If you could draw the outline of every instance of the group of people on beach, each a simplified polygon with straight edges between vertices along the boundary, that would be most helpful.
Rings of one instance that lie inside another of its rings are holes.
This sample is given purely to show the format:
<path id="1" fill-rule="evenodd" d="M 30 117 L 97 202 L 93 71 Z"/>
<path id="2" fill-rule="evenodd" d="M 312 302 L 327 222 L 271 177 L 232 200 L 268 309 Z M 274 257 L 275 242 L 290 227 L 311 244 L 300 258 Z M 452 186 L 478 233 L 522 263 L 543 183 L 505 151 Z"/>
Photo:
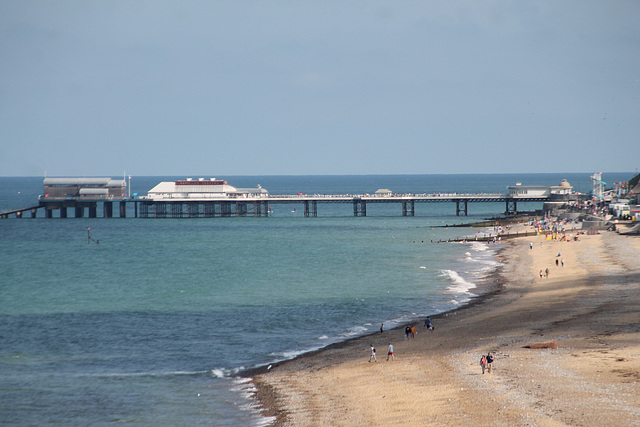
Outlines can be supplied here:
<path id="1" fill-rule="evenodd" d="M 490 374 L 492 371 L 493 356 L 490 351 L 486 356 L 482 355 L 480 362 L 480 364 L 482 368 L 482 374 L 484 374 L 486 369 Z"/>
<path id="2" fill-rule="evenodd" d="M 492 367 L 494 358 L 491 352 L 488 352 L 487 355 L 482 355 L 481 358 L 480 363 L 483 375 L 487 371 L 492 374 Z M 415 336 L 416 330 L 414 326 L 410 325 L 405 328 L 405 341 L 410 335 L 413 339 Z M 390 341 L 388 344 L 387 361 L 391 360 L 395 360 L 394 349 L 393 345 Z M 370 344 L 370 357 L 369 362 L 377 362 L 376 354 L 376 350 L 373 344 Z M 426 317 L 424 327 L 433 332 L 434 328 L 429 317 Z M 381 333 L 383 329 L 383 325 L 381 325 Z"/>
<path id="3" fill-rule="evenodd" d="M 369 362 L 377 362 L 376 355 L 376 350 L 373 344 L 370 344 L 370 352 L 371 350 Z M 389 342 L 388 347 L 387 361 L 392 360 L 394 360 L 394 352 L 393 345 Z"/>
<path id="4" fill-rule="evenodd" d="M 558 253 L 555 260 L 555 264 L 557 268 L 561 266 L 563 268 L 564 268 L 565 262 L 563 257 L 562 259 L 562 254 Z M 539 272 L 539 275 L 542 280 L 543 276 L 544 278 L 548 278 L 550 273 L 549 268 L 546 268 L 543 272 L 542 268 Z M 533 243 L 530 243 L 530 249 L 533 249 Z"/>
<path id="5" fill-rule="evenodd" d="M 411 339 L 415 339 L 415 336 L 417 332 L 416 328 L 412 325 L 408 325 L 405 329 L 405 340 L 406 340 L 410 337 Z"/>
<path id="6" fill-rule="evenodd" d="M 410 337 L 414 340 L 417 331 L 414 325 L 407 325 L 405 329 L 405 341 Z M 395 359 L 394 354 L 393 343 L 388 343 L 387 361 Z M 376 350 L 373 344 L 370 344 L 370 357 L 369 362 L 377 362 L 376 355 Z M 433 332 L 435 328 L 431 322 L 430 316 L 427 316 L 425 320 L 424 327 Z M 384 324 L 381 324 L 380 329 L 380 333 L 383 333 Z"/>

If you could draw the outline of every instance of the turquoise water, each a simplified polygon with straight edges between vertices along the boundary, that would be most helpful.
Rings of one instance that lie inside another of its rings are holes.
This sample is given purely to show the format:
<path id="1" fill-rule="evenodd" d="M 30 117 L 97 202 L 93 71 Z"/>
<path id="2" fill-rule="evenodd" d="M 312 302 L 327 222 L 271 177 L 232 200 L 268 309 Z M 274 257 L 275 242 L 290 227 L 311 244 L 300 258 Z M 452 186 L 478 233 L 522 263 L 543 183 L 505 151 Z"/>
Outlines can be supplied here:
<path id="1" fill-rule="evenodd" d="M 104 425 L 116 422 L 137 425 L 257 425 L 269 422 L 257 413 L 248 382 L 234 376 L 240 371 L 278 361 L 349 338 L 376 331 L 383 321 L 388 328 L 458 306 L 474 296 L 475 287 L 495 266 L 493 245 L 430 244 L 434 241 L 478 230 L 433 228 L 501 213 L 503 204 L 470 204 L 471 217 L 456 217 L 454 204 L 416 205 L 416 217 L 401 217 L 399 205 L 382 205 L 368 210 L 368 218 L 354 217 L 351 205 L 319 205 L 319 218 L 302 218 L 301 210 L 279 205 L 271 218 L 146 219 L 126 218 L 0 219 L 0 423 L 11 425 Z M 500 192 L 517 180 L 510 175 L 415 176 L 325 177 L 220 177 L 241 188 L 260 184 L 273 193 L 371 193 L 380 187 L 399 192 Z M 0 210 L 30 206 L 42 189 L 42 178 L 0 178 Z M 565 177 L 575 186 L 579 177 L 539 175 L 522 183 L 555 184 Z M 134 178 L 134 185 L 147 190 L 166 177 Z M 87 226 L 99 243 L 87 243 Z"/>

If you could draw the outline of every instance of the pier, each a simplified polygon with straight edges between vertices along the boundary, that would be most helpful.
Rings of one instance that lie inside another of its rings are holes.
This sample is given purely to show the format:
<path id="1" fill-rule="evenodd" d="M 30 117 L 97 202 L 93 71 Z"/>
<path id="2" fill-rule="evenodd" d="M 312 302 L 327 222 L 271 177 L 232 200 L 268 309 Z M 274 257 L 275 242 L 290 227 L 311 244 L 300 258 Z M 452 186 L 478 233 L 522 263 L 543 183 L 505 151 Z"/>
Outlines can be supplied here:
<path id="1" fill-rule="evenodd" d="M 257 197 L 181 198 L 157 198 L 151 199 L 143 197 L 131 198 L 127 197 L 93 198 L 86 197 L 70 198 L 41 197 L 38 205 L 0 213 L 0 218 L 16 217 L 22 219 L 25 215 L 35 218 L 38 210 L 43 209 L 45 218 L 126 218 L 128 211 L 134 218 L 202 218 L 225 217 L 269 217 L 270 206 L 284 205 L 300 205 L 305 217 L 318 217 L 320 204 L 352 204 L 354 217 L 367 217 L 367 205 L 383 203 L 399 205 L 398 214 L 402 216 L 415 216 L 417 205 L 429 203 L 450 203 L 455 206 L 456 216 L 468 215 L 470 203 L 502 203 L 505 207 L 505 215 L 517 215 L 518 203 L 548 201 L 550 196 L 514 196 L 496 193 L 478 194 L 435 194 L 369 195 L 262 195 Z M 127 208 L 132 205 L 133 213 Z"/>
<path id="2" fill-rule="evenodd" d="M 503 203 L 505 216 L 515 216 L 518 212 L 518 203 L 543 202 L 564 203 L 568 201 L 586 200 L 587 195 L 572 192 L 570 184 L 564 180 L 557 186 L 523 185 L 519 183 L 509 187 L 509 193 L 395 193 L 387 189 L 379 189 L 373 194 L 315 194 L 273 195 L 259 185 L 253 188 L 238 188 L 228 184 L 226 180 L 212 178 L 184 179 L 160 182 L 144 196 L 131 195 L 131 183 L 125 179 L 101 178 L 45 178 L 43 182 L 43 195 L 38 198 L 38 205 L 0 213 L 0 218 L 23 217 L 30 214 L 31 218 L 37 218 L 37 211 L 43 209 L 45 218 L 125 218 L 129 216 L 137 218 L 203 218 L 226 217 L 271 217 L 273 205 L 299 205 L 305 217 L 318 217 L 321 204 L 350 204 L 353 208 L 353 217 L 367 217 L 367 208 L 373 204 L 395 204 L 399 206 L 398 214 L 404 217 L 416 216 L 418 205 L 432 203 L 448 203 L 453 205 L 457 216 L 468 216 L 470 203 Z"/>

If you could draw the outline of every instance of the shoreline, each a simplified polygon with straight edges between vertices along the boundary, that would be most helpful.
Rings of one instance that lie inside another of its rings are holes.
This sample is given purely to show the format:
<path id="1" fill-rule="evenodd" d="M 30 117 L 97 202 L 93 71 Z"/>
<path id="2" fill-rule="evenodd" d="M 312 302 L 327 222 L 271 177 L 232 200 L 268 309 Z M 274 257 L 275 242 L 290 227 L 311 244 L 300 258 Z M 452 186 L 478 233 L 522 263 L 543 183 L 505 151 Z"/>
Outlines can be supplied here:
<path id="1" fill-rule="evenodd" d="M 288 410 L 281 405 L 278 400 L 278 392 L 274 386 L 261 379 L 261 375 L 268 375 L 271 370 L 298 361 L 303 361 L 321 355 L 326 351 L 337 350 L 347 350 L 356 345 L 361 341 L 370 341 L 370 338 L 377 338 L 381 333 L 373 332 L 365 335 L 351 338 L 346 340 L 330 344 L 323 348 L 303 353 L 291 359 L 244 370 L 238 376 L 251 379 L 256 389 L 255 396 L 261 407 L 260 412 L 263 416 L 275 419 L 269 426 L 285 426 L 287 421 L 286 415 Z M 485 300 L 498 295 L 504 284 L 498 272 L 502 265 L 498 265 L 484 280 L 484 284 L 488 290 L 466 302 L 462 306 L 429 316 L 435 323 L 441 319 L 477 305 L 483 304 Z M 405 325 L 399 325 L 383 332 L 393 332 L 399 335 L 404 333 Z M 416 319 L 406 323 L 417 327 L 422 324 L 422 319 Z M 493 285 L 486 282 L 496 281 Z M 502 252 L 505 248 L 501 248 L 498 253 Z"/>
<path id="2" fill-rule="evenodd" d="M 607 425 L 608 419 L 631 425 L 640 418 L 640 392 L 640 348 L 638 324 L 638 300 L 629 296 L 640 296 L 640 267 L 634 264 L 640 251 L 640 241 L 605 232 L 601 235 L 580 238 L 584 243 L 547 243 L 543 237 L 511 239 L 495 254 L 500 263 L 486 279 L 487 291 L 460 307 L 431 317 L 437 329 L 429 334 L 419 325 L 416 340 L 402 341 L 404 326 L 352 339 L 264 368 L 245 371 L 241 375 L 251 377 L 258 390 L 256 396 L 264 409 L 263 414 L 274 419 L 271 425 L 309 425 L 392 424 L 397 420 L 420 425 L 486 423 L 497 425 L 598 424 Z M 479 376 L 479 350 L 495 352 L 497 372 L 486 378 Z M 619 388 L 618 396 L 625 403 L 606 410 L 595 409 L 609 396 L 596 385 L 609 389 Z M 558 350 L 533 350 L 526 346 L 555 339 L 561 344 Z M 398 356 L 393 363 L 383 360 L 387 341 L 393 341 Z M 375 341 L 379 358 L 378 363 L 367 364 L 369 341 Z M 562 270 L 552 264 L 559 247 L 569 264 Z M 542 261 L 552 269 L 549 278 L 541 279 L 535 275 Z M 503 392 L 478 405 L 475 393 Z M 585 398 L 582 383 L 593 386 L 594 396 Z M 580 396 L 578 409 L 568 403 L 567 396 Z M 610 368 L 593 376 L 592 368 L 604 365 Z M 549 365 L 543 374 L 533 368 L 538 365 Z M 598 359 L 603 354 L 617 354 L 615 358 Z M 529 240 L 535 240 L 535 250 L 529 250 Z M 537 394 L 548 398 L 531 401 Z M 608 326 L 610 317 L 619 320 Z M 566 391 L 564 382 L 574 385 Z"/>
<path id="3" fill-rule="evenodd" d="M 499 272 L 502 266 L 501 263 L 482 279 L 478 287 L 486 289 L 483 292 L 473 297 L 459 306 L 430 316 L 431 320 L 436 320 L 453 315 L 457 312 L 483 303 L 485 299 L 490 298 L 498 294 L 502 289 L 504 285 L 504 281 Z M 271 370 L 285 364 L 301 359 L 314 356 L 328 350 L 332 350 L 341 349 L 349 346 L 353 341 L 365 340 L 369 337 L 376 337 L 380 336 L 380 332 L 373 332 L 363 335 L 357 336 L 333 343 L 321 348 L 302 353 L 292 358 L 243 370 L 236 375 L 243 378 L 251 378 L 255 376 L 267 373 Z M 423 324 L 424 319 L 420 318 L 416 318 L 393 328 L 385 329 L 384 333 L 395 331 L 404 333 L 404 329 L 406 325 L 412 325 L 417 327 Z M 507 248 L 501 247 L 496 253 L 496 258 L 499 258 L 501 253 Z"/>
<path id="4" fill-rule="evenodd" d="M 275 420 L 268 425 L 275 426 L 286 425 L 286 415 L 287 411 L 278 401 L 276 388 L 267 382 L 261 379 L 261 377 L 282 366 L 316 357 L 328 351 L 337 350 L 347 350 L 363 341 L 370 341 L 370 338 L 377 338 L 382 334 L 379 332 L 372 332 L 367 334 L 350 338 L 343 341 L 330 344 L 322 348 L 303 353 L 292 358 L 243 370 L 236 376 L 244 378 L 249 378 L 256 388 L 255 396 L 261 407 L 260 412 L 264 416 Z M 457 307 L 429 316 L 435 324 L 441 319 L 457 315 L 457 313 L 484 303 L 489 299 L 497 296 L 504 288 L 505 280 L 502 274 L 504 252 L 508 249 L 504 244 L 496 252 L 495 258 L 499 260 L 499 264 L 494 267 L 480 282 L 478 287 L 484 291 Z M 404 334 L 404 328 L 408 325 L 419 327 L 424 319 L 416 318 L 404 324 L 385 330 L 382 335 L 391 334 Z M 469 241 L 468 243 L 480 243 L 480 241 Z M 441 243 L 456 243 L 453 241 Z"/>
<path id="5" fill-rule="evenodd" d="M 502 266 L 502 261 L 497 266 L 490 271 L 485 277 L 481 279 L 477 287 L 484 290 L 482 292 L 463 303 L 459 307 L 455 307 L 442 312 L 430 315 L 432 320 L 437 320 L 464 309 L 483 303 L 484 299 L 492 297 L 502 290 L 504 284 L 504 280 L 500 273 Z M 267 373 L 271 370 L 285 364 L 301 359 L 314 356 L 327 350 L 341 349 L 348 346 L 354 341 L 365 339 L 368 337 L 376 337 L 380 335 L 380 332 L 373 332 L 363 335 L 351 337 L 341 341 L 329 344 L 324 347 L 302 353 L 290 359 L 269 363 L 255 367 L 242 370 L 237 376 L 243 378 L 252 378 L 258 375 Z M 425 320 L 419 317 L 392 328 L 383 330 L 386 333 L 392 331 L 404 331 L 405 325 L 413 325 L 417 327 Z M 504 245 L 496 251 L 495 259 L 501 259 L 503 252 L 507 249 Z M 455 243 L 453 241 L 441 243 Z M 473 243 L 477 241 L 471 241 L 467 243 Z"/>

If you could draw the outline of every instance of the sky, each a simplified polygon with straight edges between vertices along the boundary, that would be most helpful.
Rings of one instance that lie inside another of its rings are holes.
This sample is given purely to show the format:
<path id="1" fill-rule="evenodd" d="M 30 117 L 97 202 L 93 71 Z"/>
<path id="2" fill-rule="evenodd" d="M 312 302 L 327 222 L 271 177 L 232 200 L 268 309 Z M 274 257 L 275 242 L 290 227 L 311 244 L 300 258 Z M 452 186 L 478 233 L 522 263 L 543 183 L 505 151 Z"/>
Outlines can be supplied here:
<path id="1" fill-rule="evenodd" d="M 640 0 L 477 1 L 275 0 L 268 1 L 122 0 L 0 0 L 0 176 L 74 176 L 171 175 L 222 177 L 232 175 L 454 174 L 461 173 L 634 172 L 640 163 Z"/>

